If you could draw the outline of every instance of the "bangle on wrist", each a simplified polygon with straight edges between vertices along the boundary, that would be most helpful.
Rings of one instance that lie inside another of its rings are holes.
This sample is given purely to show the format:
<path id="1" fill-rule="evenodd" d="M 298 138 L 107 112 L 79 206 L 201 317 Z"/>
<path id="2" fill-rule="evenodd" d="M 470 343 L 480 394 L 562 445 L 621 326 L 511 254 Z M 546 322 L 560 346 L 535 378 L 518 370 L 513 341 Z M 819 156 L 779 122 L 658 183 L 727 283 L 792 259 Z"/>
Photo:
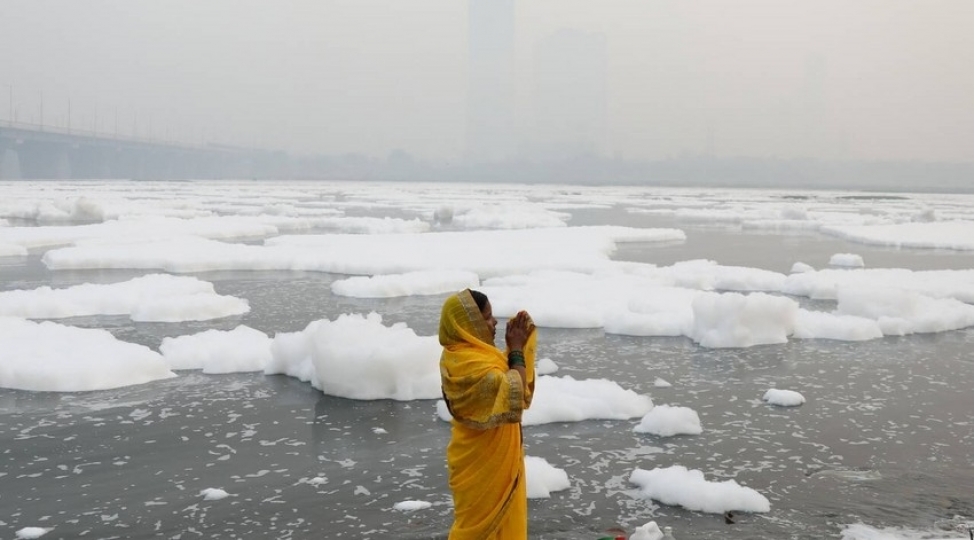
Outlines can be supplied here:
<path id="1" fill-rule="evenodd" d="M 526 365 L 523 352 L 519 350 L 513 350 L 508 353 L 508 362 L 509 368 L 517 366 L 526 367 Z"/>

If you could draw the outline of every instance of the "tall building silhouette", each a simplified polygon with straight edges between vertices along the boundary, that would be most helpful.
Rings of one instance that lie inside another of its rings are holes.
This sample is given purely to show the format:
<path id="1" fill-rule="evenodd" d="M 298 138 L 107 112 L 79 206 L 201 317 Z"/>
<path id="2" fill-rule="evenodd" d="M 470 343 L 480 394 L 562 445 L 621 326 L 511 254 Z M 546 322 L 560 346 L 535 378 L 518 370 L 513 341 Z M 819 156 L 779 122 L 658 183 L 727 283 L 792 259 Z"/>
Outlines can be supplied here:
<path id="1" fill-rule="evenodd" d="M 468 161 L 477 162 L 487 162 L 508 159 L 514 152 L 514 49 L 515 25 L 514 0 L 469 0 L 469 74 L 466 149 Z"/>
<path id="2" fill-rule="evenodd" d="M 552 158 L 562 158 L 583 154 L 604 154 L 606 150 L 607 112 L 607 42 L 604 34 L 570 29 L 561 29 L 537 42 L 534 57 L 533 126 L 531 136 L 533 153 Z"/>

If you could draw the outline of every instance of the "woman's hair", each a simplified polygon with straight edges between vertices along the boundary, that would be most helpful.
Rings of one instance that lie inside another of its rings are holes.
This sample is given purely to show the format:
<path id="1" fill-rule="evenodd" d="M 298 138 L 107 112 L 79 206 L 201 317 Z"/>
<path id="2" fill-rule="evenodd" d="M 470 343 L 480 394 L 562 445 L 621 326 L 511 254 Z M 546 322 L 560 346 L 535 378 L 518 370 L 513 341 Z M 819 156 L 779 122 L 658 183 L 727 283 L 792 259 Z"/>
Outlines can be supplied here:
<path id="1" fill-rule="evenodd" d="M 487 296 L 479 291 L 474 290 L 470 290 L 470 293 L 474 300 L 479 310 L 483 312 L 488 302 Z"/>

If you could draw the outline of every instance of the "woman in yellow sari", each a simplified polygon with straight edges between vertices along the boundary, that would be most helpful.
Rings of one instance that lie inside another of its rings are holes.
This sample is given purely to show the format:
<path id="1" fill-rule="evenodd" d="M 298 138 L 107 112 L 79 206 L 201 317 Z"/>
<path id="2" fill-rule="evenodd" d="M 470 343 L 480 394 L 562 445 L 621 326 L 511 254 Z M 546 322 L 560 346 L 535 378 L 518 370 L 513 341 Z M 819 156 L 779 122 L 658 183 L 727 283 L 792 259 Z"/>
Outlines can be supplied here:
<path id="1" fill-rule="evenodd" d="M 522 311 L 508 321 L 505 335 L 507 351 L 503 352 L 494 346 L 496 324 L 490 303 L 482 293 L 468 289 L 451 296 L 444 303 L 440 320 L 439 337 L 443 350 L 440 366 L 444 398 L 453 418 L 451 440 L 447 448 L 449 484 L 453 493 L 455 519 L 449 535 L 450 540 L 484 539 L 527 540 L 527 495 L 521 425 L 522 412 L 530 406 L 534 385 L 535 327 L 527 313 Z"/>

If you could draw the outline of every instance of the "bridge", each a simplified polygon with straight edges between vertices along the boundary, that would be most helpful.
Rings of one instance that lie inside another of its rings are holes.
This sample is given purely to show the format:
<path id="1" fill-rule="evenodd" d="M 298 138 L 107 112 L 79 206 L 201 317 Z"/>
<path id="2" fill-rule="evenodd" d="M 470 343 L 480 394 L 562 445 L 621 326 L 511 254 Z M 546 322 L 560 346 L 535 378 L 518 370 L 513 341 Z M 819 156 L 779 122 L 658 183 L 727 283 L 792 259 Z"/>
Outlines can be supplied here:
<path id="1" fill-rule="evenodd" d="M 287 167 L 289 159 L 286 153 L 214 144 L 191 145 L 170 141 L 112 135 L 88 131 L 6 121 L 0 121 L 0 180 L 21 179 L 133 179 L 137 180 L 172 179 L 266 178 L 280 176 Z"/>

